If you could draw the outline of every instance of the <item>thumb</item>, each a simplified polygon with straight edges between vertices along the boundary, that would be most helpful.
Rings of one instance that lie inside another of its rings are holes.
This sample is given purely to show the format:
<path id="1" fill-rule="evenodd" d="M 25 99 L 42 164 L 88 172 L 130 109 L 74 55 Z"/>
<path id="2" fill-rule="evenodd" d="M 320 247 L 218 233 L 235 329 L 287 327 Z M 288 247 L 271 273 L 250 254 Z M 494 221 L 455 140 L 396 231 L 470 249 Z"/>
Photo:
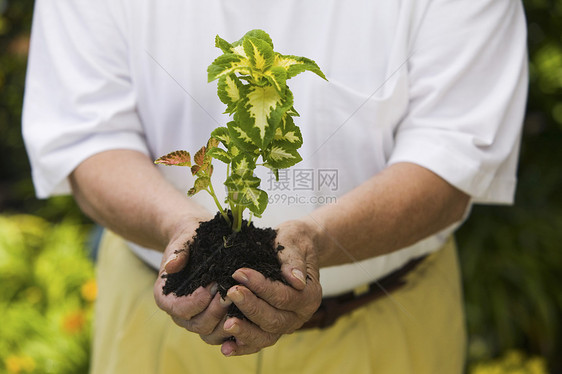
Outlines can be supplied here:
<path id="1" fill-rule="evenodd" d="M 187 263 L 188 257 L 188 252 L 186 249 L 184 249 L 173 251 L 166 259 L 163 259 L 164 262 L 163 267 L 163 271 L 167 273 L 174 273 L 178 272 L 184 268 Z"/>
<path id="2" fill-rule="evenodd" d="M 307 281 L 307 270 L 306 261 L 299 252 L 294 250 L 296 247 L 285 247 L 279 254 L 279 258 L 281 262 L 281 269 L 284 279 L 294 288 L 298 290 L 302 290 L 305 288 Z"/>
<path id="3" fill-rule="evenodd" d="M 279 245 L 285 247 L 277 253 L 281 264 L 281 269 L 284 279 L 294 288 L 298 290 L 303 290 L 306 286 L 307 282 L 309 278 L 318 279 L 318 266 L 315 254 L 315 250 L 313 241 L 304 229 L 303 225 L 296 225 L 293 221 L 279 227 L 277 239 Z"/>

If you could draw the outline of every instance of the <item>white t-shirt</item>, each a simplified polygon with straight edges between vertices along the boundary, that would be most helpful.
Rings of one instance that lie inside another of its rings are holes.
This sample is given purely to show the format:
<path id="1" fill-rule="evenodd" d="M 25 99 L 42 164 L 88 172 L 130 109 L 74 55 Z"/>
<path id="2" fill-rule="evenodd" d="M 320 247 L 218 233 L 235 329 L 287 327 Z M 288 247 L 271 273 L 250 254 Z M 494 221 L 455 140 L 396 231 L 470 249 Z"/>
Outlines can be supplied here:
<path id="1" fill-rule="evenodd" d="M 271 34 L 277 52 L 313 58 L 329 79 L 329 83 L 308 72 L 289 81 L 300 117 L 295 119 L 303 134 L 302 162 L 282 173 L 278 182 L 265 170 L 259 171 L 263 188 L 270 196 L 270 205 L 258 225 L 275 226 L 283 221 L 305 215 L 319 205 L 328 204 L 394 162 L 413 162 L 430 170 L 470 195 L 475 203 L 512 203 L 515 186 L 515 175 L 527 88 L 526 30 L 522 6 L 519 0 L 284 0 L 204 0 L 111 0 L 83 1 L 36 0 L 24 106 L 23 131 L 32 166 L 34 181 L 38 197 L 69 193 L 68 175 L 80 162 L 94 154 L 115 148 L 138 150 L 155 158 L 180 148 L 194 152 L 205 143 L 214 127 L 226 125 L 225 107 L 216 96 L 216 83 L 207 83 L 206 67 L 222 52 L 213 46 L 215 34 L 233 43 L 251 29 L 260 28 Z M 454 226 L 409 248 L 361 262 L 320 270 L 325 295 L 337 294 L 377 278 L 401 266 L 411 258 L 438 249 Z M 193 182 L 186 168 L 162 167 L 161 172 L 179 189 L 186 192 Z M 143 258 L 158 267 L 161 254 L 130 245 Z M 194 198 L 211 210 L 216 210 L 210 197 L 200 193 Z M 221 163 L 215 161 L 215 176 L 224 175 Z"/>

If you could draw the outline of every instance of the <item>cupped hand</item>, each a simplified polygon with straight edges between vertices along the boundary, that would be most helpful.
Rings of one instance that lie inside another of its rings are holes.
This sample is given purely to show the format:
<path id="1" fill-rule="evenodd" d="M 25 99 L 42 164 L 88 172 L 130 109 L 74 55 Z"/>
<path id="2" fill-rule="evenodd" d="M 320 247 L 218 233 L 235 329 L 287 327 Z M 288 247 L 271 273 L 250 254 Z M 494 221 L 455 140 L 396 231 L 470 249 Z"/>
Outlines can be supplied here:
<path id="1" fill-rule="evenodd" d="M 224 323 L 228 304 L 221 300 L 215 284 L 211 284 L 206 287 L 199 287 L 191 295 L 177 297 L 174 293 L 164 295 L 163 288 L 166 280 L 163 275 L 177 272 L 184 268 L 187 262 L 189 254 L 185 243 L 192 240 L 196 229 L 203 219 L 198 220 L 192 219 L 184 222 L 175 229 L 169 244 L 164 252 L 159 274 L 153 289 L 155 301 L 159 308 L 167 312 L 175 323 L 189 331 L 205 336 L 210 334 Z"/>
<path id="2" fill-rule="evenodd" d="M 234 317 L 226 319 L 221 330 L 217 329 L 211 338 L 204 338 L 209 344 L 222 344 L 221 351 L 226 356 L 250 354 L 276 343 L 283 334 L 292 333 L 310 319 L 321 303 L 322 291 L 319 281 L 319 272 L 316 240 L 318 233 L 313 225 L 299 220 L 285 222 L 278 227 L 277 243 L 285 248 L 278 254 L 282 265 L 282 274 L 289 285 L 266 279 L 262 274 L 252 269 L 244 268 L 237 270 L 232 277 L 241 284 L 232 287 L 227 294 L 227 299 L 235 304 L 248 319 L 242 320 Z M 225 341 L 225 337 L 234 337 Z"/>

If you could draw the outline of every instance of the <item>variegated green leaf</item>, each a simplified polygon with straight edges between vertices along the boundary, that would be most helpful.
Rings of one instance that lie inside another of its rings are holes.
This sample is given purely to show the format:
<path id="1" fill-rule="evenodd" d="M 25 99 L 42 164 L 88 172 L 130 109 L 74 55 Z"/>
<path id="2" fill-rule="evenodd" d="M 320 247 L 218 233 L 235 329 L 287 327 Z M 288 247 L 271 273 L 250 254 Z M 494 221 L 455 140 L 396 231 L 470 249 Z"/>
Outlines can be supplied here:
<path id="1" fill-rule="evenodd" d="M 265 210 L 268 204 L 268 194 L 264 191 L 258 188 L 248 189 L 244 196 L 249 203 L 247 206 L 248 208 L 255 216 L 260 217 Z"/>
<path id="2" fill-rule="evenodd" d="M 210 178 L 206 176 L 203 176 L 196 179 L 192 188 L 188 190 L 188 196 L 192 196 L 197 193 L 203 190 L 207 189 L 210 183 Z"/>
<path id="3" fill-rule="evenodd" d="M 260 72 L 266 71 L 274 62 L 275 56 L 273 49 L 270 44 L 263 40 L 253 37 L 245 37 L 242 45 L 244 49 L 246 55 L 251 64 L 252 68 Z"/>
<path id="4" fill-rule="evenodd" d="M 231 161 L 230 155 L 226 151 L 222 149 L 217 147 L 212 147 L 214 148 L 210 148 L 207 152 L 207 155 L 211 157 L 219 160 L 227 164 L 229 164 Z"/>
<path id="5" fill-rule="evenodd" d="M 312 72 L 324 79 L 327 80 L 325 76 L 318 66 L 313 60 L 303 57 L 288 55 L 282 55 L 276 52 L 274 61 L 273 66 L 277 66 L 282 67 L 286 70 L 287 74 L 287 79 L 291 78 L 307 70 Z"/>
<path id="6" fill-rule="evenodd" d="M 292 107 L 285 113 L 288 115 L 292 117 L 300 117 L 300 115 L 296 110 L 294 107 Z"/>
<path id="7" fill-rule="evenodd" d="M 245 189 L 250 188 L 258 188 L 261 182 L 259 178 L 252 175 L 248 175 L 242 176 L 238 174 L 231 174 L 226 180 L 224 184 L 228 189 L 230 194 L 234 193 L 238 193 L 236 196 L 232 196 L 238 201 L 242 201 L 242 196 L 240 195 Z"/>
<path id="8" fill-rule="evenodd" d="M 264 159 L 269 168 L 282 169 L 290 167 L 301 161 L 302 159 L 296 148 L 293 144 L 286 141 L 281 141 L 273 140 L 269 146 L 264 156 Z"/>
<path id="9" fill-rule="evenodd" d="M 218 147 L 219 143 L 219 140 L 211 136 L 208 141 L 207 144 L 206 149 L 207 147 L 207 154 L 209 150 L 215 147 Z"/>
<path id="10" fill-rule="evenodd" d="M 232 45 L 217 35 L 215 38 L 215 45 L 216 47 L 221 49 L 224 53 L 231 53 L 232 51 Z"/>
<path id="11" fill-rule="evenodd" d="M 211 133 L 211 137 L 212 137 L 220 141 L 226 149 L 229 149 L 231 141 L 228 128 L 224 127 L 218 127 Z"/>
<path id="12" fill-rule="evenodd" d="M 170 153 L 155 160 L 156 164 L 180 166 L 191 166 L 191 161 L 189 152 L 183 150 L 179 150 Z"/>
<path id="13" fill-rule="evenodd" d="M 244 96 L 244 86 L 241 81 L 237 78 L 235 74 L 229 74 L 220 77 L 217 86 L 217 93 L 220 99 L 223 103 L 227 105 L 227 108 L 225 112 L 231 114 L 235 111 L 236 107 L 242 96 Z"/>
<path id="14" fill-rule="evenodd" d="M 207 70 L 208 74 L 208 81 L 210 82 L 222 76 L 228 75 L 234 73 L 246 74 L 250 74 L 251 70 L 250 61 L 246 58 L 237 54 L 233 53 L 228 53 L 220 56 L 215 59 L 211 65 L 210 64 Z"/>
<path id="15" fill-rule="evenodd" d="M 236 121 L 231 121 L 226 125 L 228 126 L 229 136 L 233 143 L 237 145 L 241 149 L 247 152 L 252 153 L 258 149 L 254 142 L 247 131 Z"/>
<path id="16" fill-rule="evenodd" d="M 233 174 L 230 179 L 231 183 L 229 187 L 233 187 L 233 189 L 240 190 L 247 187 L 255 188 L 259 187 L 260 183 L 261 183 L 261 179 L 257 177 L 252 175 L 248 175 L 242 176 L 237 174 Z"/>
<path id="17" fill-rule="evenodd" d="M 238 156 L 241 152 L 240 148 L 233 144 L 231 144 L 229 151 L 232 157 Z"/>
<path id="18" fill-rule="evenodd" d="M 253 86 L 248 89 L 247 96 L 242 99 L 239 104 L 237 110 L 237 122 L 239 126 L 248 136 L 257 147 L 264 149 L 274 136 L 276 128 L 279 125 L 284 114 L 292 105 L 292 95 L 289 90 L 286 90 L 286 94 L 283 98 L 274 87 L 270 86 L 260 87 Z"/>
<path id="19" fill-rule="evenodd" d="M 243 152 L 232 158 L 231 168 L 233 173 L 241 176 L 252 175 L 256 167 L 256 158 L 250 154 Z"/>
<path id="20" fill-rule="evenodd" d="M 286 87 L 286 83 L 287 75 L 286 70 L 281 67 L 274 66 L 269 69 L 263 73 L 263 75 L 271 85 L 275 87 L 282 96 Z"/>
<path id="21" fill-rule="evenodd" d="M 296 126 L 291 116 L 286 114 L 283 118 L 281 125 L 277 128 L 275 133 L 274 140 L 279 141 L 285 141 L 289 143 L 294 146 L 294 150 L 300 148 L 303 142 L 302 135 L 300 130 L 298 126 Z"/>
<path id="22" fill-rule="evenodd" d="M 258 188 L 261 181 L 259 178 L 252 176 L 247 176 L 243 177 L 234 173 L 233 175 L 229 177 L 225 183 L 229 191 L 229 198 L 237 204 L 243 206 L 247 207 L 250 211 L 258 216 L 262 214 L 266 207 L 268 201 L 266 192 Z"/>
<path id="23" fill-rule="evenodd" d="M 233 53 L 247 60 L 247 56 L 242 45 L 233 45 L 232 52 Z M 248 63 L 249 65 L 249 60 Z"/>
<path id="24" fill-rule="evenodd" d="M 237 45 L 242 45 L 244 39 L 251 37 L 251 38 L 255 38 L 260 39 L 268 43 L 271 47 L 273 50 L 274 46 L 271 37 L 264 31 L 259 29 L 255 29 L 247 32 L 241 39 L 234 43 L 232 43 L 236 46 Z"/>

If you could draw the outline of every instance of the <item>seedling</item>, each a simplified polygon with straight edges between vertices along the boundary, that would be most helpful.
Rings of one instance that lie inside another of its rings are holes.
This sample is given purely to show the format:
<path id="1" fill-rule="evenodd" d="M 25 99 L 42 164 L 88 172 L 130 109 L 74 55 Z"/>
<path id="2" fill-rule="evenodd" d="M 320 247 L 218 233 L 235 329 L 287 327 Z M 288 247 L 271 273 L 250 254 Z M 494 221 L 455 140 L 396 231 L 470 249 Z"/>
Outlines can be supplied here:
<path id="1" fill-rule="evenodd" d="M 207 144 L 195 153 L 192 164 L 189 152 L 182 150 L 175 151 L 157 159 L 154 163 L 190 167 L 192 175 L 196 178 L 193 187 L 188 190 L 188 197 L 204 190 L 211 195 L 221 215 L 231 226 L 234 232 L 240 231 L 245 209 L 249 210 L 251 215 L 260 217 L 268 205 L 268 194 L 260 188 L 261 180 L 253 174 L 258 165 L 270 168 L 278 180 L 279 169 L 289 168 L 303 159 L 298 152 L 303 142 L 301 131 L 292 118 L 299 116 L 293 105 L 293 95 L 286 81 L 304 71 L 310 71 L 325 79 L 324 75 L 316 63 L 308 58 L 276 53 L 270 36 L 262 30 L 251 30 L 239 40 L 231 44 L 217 36 L 214 44 L 224 52 L 208 68 L 208 82 L 218 80 L 218 96 L 227 107 L 225 112 L 233 119 L 223 127 L 218 127 L 212 132 Z M 224 182 L 227 192 L 224 208 L 219 201 L 211 181 L 214 158 L 227 164 L 227 174 Z M 227 208 L 232 212 L 230 217 Z"/>

